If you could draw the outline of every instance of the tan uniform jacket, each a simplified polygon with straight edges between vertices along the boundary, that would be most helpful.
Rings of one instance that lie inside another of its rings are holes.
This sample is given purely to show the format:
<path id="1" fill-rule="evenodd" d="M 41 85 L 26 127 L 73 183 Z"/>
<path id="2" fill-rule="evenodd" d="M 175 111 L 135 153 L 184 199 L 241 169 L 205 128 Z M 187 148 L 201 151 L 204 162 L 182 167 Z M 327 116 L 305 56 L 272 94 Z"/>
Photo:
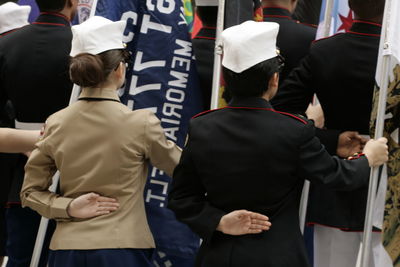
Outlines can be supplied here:
<path id="1" fill-rule="evenodd" d="M 31 208 L 44 216 L 58 220 L 57 227 L 49 247 L 54 250 L 61 249 L 141 248 L 154 248 L 154 241 L 149 229 L 144 208 L 143 192 L 150 162 L 156 167 L 171 175 L 180 157 L 181 151 L 173 142 L 167 141 L 159 120 L 151 111 L 145 110 L 132 111 L 120 103 L 116 90 L 104 89 L 84 89 L 78 101 L 72 105 L 50 116 L 46 124 L 44 135 L 37 144 L 37 148 L 33 151 L 25 168 L 25 179 L 21 193 L 22 204 Z M 74 219 L 69 217 L 66 210 L 72 199 L 88 192 L 93 192 L 118 199 L 120 206 L 118 210 L 110 214 L 83 220 Z M 60 172 L 60 196 L 48 191 L 57 168 Z"/>

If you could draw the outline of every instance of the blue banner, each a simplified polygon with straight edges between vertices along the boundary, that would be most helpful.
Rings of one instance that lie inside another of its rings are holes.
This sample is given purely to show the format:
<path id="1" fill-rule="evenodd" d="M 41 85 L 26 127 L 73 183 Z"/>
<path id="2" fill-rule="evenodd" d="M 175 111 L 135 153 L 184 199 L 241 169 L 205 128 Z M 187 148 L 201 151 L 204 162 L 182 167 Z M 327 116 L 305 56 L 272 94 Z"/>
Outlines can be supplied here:
<path id="1" fill-rule="evenodd" d="M 201 111 L 201 105 L 202 101 L 188 28 L 185 18 L 182 0 L 99 0 L 96 9 L 96 14 L 114 20 L 127 20 L 127 27 L 125 33 L 125 41 L 133 56 L 133 65 L 132 70 L 128 71 L 126 87 L 121 94 L 122 102 L 132 109 L 152 109 L 161 121 L 167 137 L 183 148 L 185 140 L 189 121 L 192 116 Z M 199 239 L 187 226 L 177 222 L 172 211 L 166 208 L 167 204 L 167 194 L 171 179 L 158 169 L 151 167 L 144 195 L 149 223 L 156 241 L 157 249 L 155 266 L 166 266 L 189 267 L 193 266 L 194 256 L 199 246 Z"/>

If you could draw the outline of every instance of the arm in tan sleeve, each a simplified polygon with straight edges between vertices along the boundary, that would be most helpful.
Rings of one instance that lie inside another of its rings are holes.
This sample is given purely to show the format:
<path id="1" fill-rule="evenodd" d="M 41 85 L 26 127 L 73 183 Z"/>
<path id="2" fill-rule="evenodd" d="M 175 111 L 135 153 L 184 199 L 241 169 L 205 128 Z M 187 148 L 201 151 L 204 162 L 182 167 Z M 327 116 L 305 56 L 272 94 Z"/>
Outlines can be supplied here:
<path id="1" fill-rule="evenodd" d="M 153 113 L 149 113 L 145 128 L 145 141 L 146 157 L 150 159 L 152 165 L 165 172 L 171 177 L 174 170 L 179 161 L 182 151 L 175 143 L 167 139 L 166 137 L 160 121 Z"/>
<path id="2" fill-rule="evenodd" d="M 42 140 L 37 143 L 37 148 L 32 153 L 25 167 L 25 177 L 20 196 L 21 197 L 22 205 L 29 207 L 45 217 L 60 220 L 71 219 L 67 212 L 67 209 L 70 203 L 73 199 L 59 196 L 59 195 L 49 191 L 49 188 L 52 183 L 52 179 L 57 170 L 53 159 L 47 151 L 46 148 L 46 136 Z"/>

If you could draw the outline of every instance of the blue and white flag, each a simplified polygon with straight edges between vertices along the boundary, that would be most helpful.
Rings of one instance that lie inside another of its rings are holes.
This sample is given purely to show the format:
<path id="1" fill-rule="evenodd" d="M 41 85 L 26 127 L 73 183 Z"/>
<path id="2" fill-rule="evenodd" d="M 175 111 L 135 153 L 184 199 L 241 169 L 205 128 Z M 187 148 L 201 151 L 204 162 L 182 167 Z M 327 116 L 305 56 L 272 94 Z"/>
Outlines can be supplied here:
<path id="1" fill-rule="evenodd" d="M 112 20 L 127 20 L 127 27 L 125 33 L 125 41 L 133 56 L 133 69 L 127 73 L 127 83 L 125 89 L 120 95 L 123 102 L 132 109 L 152 109 L 161 121 L 167 137 L 183 148 L 185 140 L 189 121 L 192 116 L 201 111 L 201 105 L 202 101 L 188 28 L 185 18 L 182 0 L 157 1 L 153 0 L 98 0 L 96 8 L 96 14 Z M 156 242 L 157 250 L 154 262 L 155 266 L 162 266 L 193 267 L 194 257 L 199 245 L 199 239 L 187 226 L 177 222 L 172 211 L 166 208 L 167 204 L 167 194 L 171 179 L 158 169 L 151 167 L 149 171 L 148 183 L 145 189 L 144 196 L 149 223 Z"/>
<path id="2" fill-rule="evenodd" d="M 347 31 L 352 26 L 354 16 L 348 5 L 348 0 L 334 0 L 333 3 L 331 12 L 325 20 L 325 14 L 326 6 L 328 2 L 327 0 L 323 0 L 322 5 L 320 17 L 320 23 L 318 27 L 317 38 L 318 39 L 330 36 L 334 34 Z M 326 26 L 329 26 L 329 31 L 325 32 Z"/>

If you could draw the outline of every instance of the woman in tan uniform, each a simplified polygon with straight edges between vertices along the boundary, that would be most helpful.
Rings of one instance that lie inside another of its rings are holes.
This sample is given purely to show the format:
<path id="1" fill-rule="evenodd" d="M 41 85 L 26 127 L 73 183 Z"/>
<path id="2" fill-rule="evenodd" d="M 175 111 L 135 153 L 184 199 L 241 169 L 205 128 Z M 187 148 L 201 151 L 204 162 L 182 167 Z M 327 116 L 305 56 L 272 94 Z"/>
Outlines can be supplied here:
<path id="1" fill-rule="evenodd" d="M 57 219 L 57 228 L 51 240 L 49 266 L 72 266 L 76 267 L 85 266 L 123 266 L 142 267 L 149 266 L 152 249 L 155 245 L 148 225 L 144 208 L 143 192 L 146 181 L 149 163 L 171 175 L 180 157 L 181 151 L 174 143 L 167 140 L 159 120 L 151 111 L 145 110 L 132 111 L 121 103 L 116 91 L 124 84 L 127 56 L 122 40 L 126 22 L 112 22 L 102 17 L 94 17 L 81 24 L 72 28 L 73 34 L 70 71 L 72 81 L 83 88 L 78 101 L 48 118 L 44 131 L 26 166 L 25 179 L 21 194 L 22 203 L 46 217 Z M 95 192 L 100 195 L 116 199 L 120 206 L 116 211 L 88 219 L 81 219 L 81 215 L 70 214 L 70 204 L 75 198 L 89 192 Z M 58 168 L 60 172 L 60 195 L 48 191 L 52 176 Z"/>

